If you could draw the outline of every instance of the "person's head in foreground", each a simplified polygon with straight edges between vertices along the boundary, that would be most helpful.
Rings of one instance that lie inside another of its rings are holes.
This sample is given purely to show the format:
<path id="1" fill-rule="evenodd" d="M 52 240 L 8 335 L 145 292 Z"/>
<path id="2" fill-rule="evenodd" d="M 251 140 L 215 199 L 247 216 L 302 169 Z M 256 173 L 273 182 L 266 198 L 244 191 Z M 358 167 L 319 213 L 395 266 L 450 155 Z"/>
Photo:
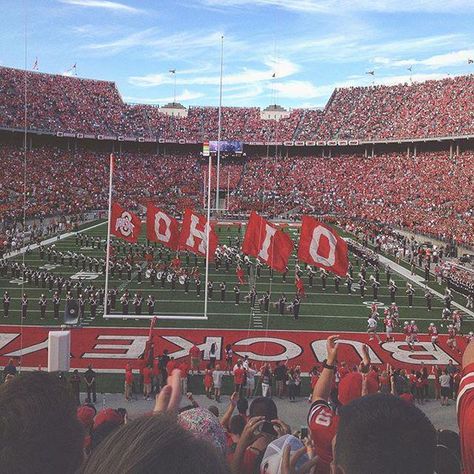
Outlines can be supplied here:
<path id="1" fill-rule="evenodd" d="M 333 442 L 334 458 L 332 468 L 332 474 L 373 474 L 377 473 L 392 474 L 433 474 L 435 470 L 436 432 L 432 424 L 422 411 L 415 406 L 406 402 L 395 396 L 383 394 L 374 394 L 357 399 L 340 409 L 340 419 L 337 434 Z"/>
<path id="2" fill-rule="evenodd" d="M 142 417 L 124 425 L 103 441 L 99 447 L 94 451 L 82 470 L 82 474 L 108 474 L 112 473 L 129 474 L 181 474 L 185 473 L 208 474 L 227 474 L 228 470 L 224 456 L 209 440 L 201 438 L 191 431 L 184 428 L 178 424 L 176 416 L 165 413 L 161 413 L 153 416 Z"/>
<path id="3" fill-rule="evenodd" d="M 64 474 L 75 473 L 83 459 L 83 449 L 84 431 L 76 415 L 76 406 L 67 388 L 56 376 L 43 372 L 31 372 L 12 379 L 8 384 L 0 385 L 0 472 L 20 474 L 59 473 Z"/>

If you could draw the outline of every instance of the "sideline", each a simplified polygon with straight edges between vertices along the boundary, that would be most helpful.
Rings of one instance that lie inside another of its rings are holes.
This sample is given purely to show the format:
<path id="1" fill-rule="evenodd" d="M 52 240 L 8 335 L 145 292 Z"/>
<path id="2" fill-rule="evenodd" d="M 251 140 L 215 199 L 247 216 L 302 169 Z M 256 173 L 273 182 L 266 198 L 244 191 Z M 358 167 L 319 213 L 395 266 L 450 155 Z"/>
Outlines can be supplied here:
<path id="1" fill-rule="evenodd" d="M 38 244 L 34 244 L 23 247 L 17 251 L 11 252 L 7 255 L 3 255 L 5 259 L 9 259 L 25 253 L 27 249 L 32 250 L 38 249 L 40 245 L 48 245 L 58 241 L 66 239 L 80 233 L 85 232 L 103 225 L 108 221 L 105 221 L 94 225 L 74 232 L 69 232 L 62 234 L 58 236 L 51 237 L 42 241 Z"/>
<path id="2" fill-rule="evenodd" d="M 410 271 L 402 266 L 394 262 L 388 258 L 379 253 L 378 252 L 379 261 L 386 266 L 388 266 L 397 273 L 401 275 L 406 279 L 414 283 L 425 290 L 426 286 L 424 278 L 418 275 L 412 275 Z M 474 312 L 468 309 L 462 305 L 452 300 L 452 305 L 474 318 Z M 431 292 L 443 301 L 443 295 L 434 289 L 430 288 Z"/>

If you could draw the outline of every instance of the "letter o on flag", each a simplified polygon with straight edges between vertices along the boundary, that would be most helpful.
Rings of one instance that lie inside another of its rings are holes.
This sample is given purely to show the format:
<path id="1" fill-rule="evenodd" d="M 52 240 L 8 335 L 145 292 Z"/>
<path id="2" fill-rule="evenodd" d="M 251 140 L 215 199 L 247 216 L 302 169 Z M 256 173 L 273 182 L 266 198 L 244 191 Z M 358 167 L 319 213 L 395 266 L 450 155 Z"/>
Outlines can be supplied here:
<path id="1" fill-rule="evenodd" d="M 171 221 L 169 217 L 163 212 L 160 211 L 155 214 L 154 228 L 156 237 L 163 242 L 169 242 L 171 237 L 171 232 L 170 227 Z M 165 223 L 166 229 L 164 234 L 160 232 L 160 222 L 162 219 Z"/>
<path id="2" fill-rule="evenodd" d="M 324 227 L 319 225 L 314 228 L 312 238 L 309 249 L 309 253 L 315 262 L 323 265 L 329 267 L 333 266 L 335 262 L 337 240 L 335 236 L 331 231 Z M 320 242 L 321 236 L 325 236 L 327 238 L 329 245 L 329 253 L 327 257 L 322 256 L 318 253 Z"/>

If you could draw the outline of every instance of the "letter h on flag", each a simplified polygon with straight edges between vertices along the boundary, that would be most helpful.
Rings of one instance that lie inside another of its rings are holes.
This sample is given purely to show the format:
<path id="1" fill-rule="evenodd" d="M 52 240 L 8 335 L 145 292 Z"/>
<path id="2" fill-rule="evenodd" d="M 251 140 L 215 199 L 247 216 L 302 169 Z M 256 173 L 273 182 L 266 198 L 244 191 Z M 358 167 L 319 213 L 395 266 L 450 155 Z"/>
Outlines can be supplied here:
<path id="1" fill-rule="evenodd" d="M 141 226 L 141 221 L 139 217 L 132 212 L 126 210 L 117 203 L 113 203 L 110 221 L 110 232 L 115 236 L 131 243 L 136 243 L 140 234 Z"/>
<path id="2" fill-rule="evenodd" d="M 146 222 L 147 239 L 152 242 L 159 242 L 164 245 L 173 250 L 177 250 L 179 243 L 179 222 L 173 217 L 169 215 L 151 203 L 149 203 L 147 207 L 147 224 Z"/>
<path id="3" fill-rule="evenodd" d="M 334 273 L 340 276 L 346 276 L 348 268 L 348 252 L 347 243 L 330 227 L 309 216 L 303 216 L 300 237 L 298 253 L 298 259 L 308 264 L 313 265 Z"/>
<path id="4" fill-rule="evenodd" d="M 184 214 L 179 243 L 179 249 L 187 249 L 196 254 L 206 256 L 207 247 L 206 246 L 207 230 L 209 225 L 209 261 L 213 261 L 215 256 L 215 251 L 218 244 L 218 237 L 214 230 L 212 223 L 208 222 L 205 216 L 195 213 L 190 209 L 186 209 Z"/>
<path id="5" fill-rule="evenodd" d="M 256 212 L 252 212 L 249 219 L 244 239 L 242 246 L 242 250 L 245 254 L 256 257 L 270 267 L 279 272 L 284 272 L 287 266 L 289 258 L 293 250 L 293 243 L 290 237 L 260 216 Z"/>

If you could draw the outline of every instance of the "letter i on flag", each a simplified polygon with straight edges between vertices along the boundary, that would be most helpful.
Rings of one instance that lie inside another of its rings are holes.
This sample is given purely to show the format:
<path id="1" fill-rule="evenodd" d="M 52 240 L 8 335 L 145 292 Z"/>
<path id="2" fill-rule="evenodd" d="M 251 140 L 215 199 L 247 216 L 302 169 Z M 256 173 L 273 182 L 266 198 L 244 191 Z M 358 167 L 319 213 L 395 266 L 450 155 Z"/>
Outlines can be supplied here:
<path id="1" fill-rule="evenodd" d="M 348 268 L 348 250 L 347 243 L 330 227 L 309 216 L 304 216 L 302 222 L 298 253 L 299 260 L 334 273 L 340 276 L 346 276 Z"/>
<path id="2" fill-rule="evenodd" d="M 256 212 L 252 212 L 250 216 L 242 246 L 242 250 L 245 254 L 256 257 L 270 267 L 279 272 L 284 272 L 286 268 L 294 246 L 290 237 L 286 234 L 260 216 Z"/>
<path id="3" fill-rule="evenodd" d="M 136 243 L 140 234 L 141 226 L 141 222 L 140 218 L 130 211 L 128 211 L 123 208 L 117 203 L 113 203 L 110 222 L 110 232 L 115 236 L 131 243 Z"/>
<path id="4" fill-rule="evenodd" d="M 146 226 L 147 239 L 152 242 L 159 242 L 164 245 L 173 250 L 177 250 L 179 243 L 179 234 L 180 236 L 179 222 L 173 217 L 169 215 L 150 202 L 147 207 L 147 219 Z"/>
<path id="5" fill-rule="evenodd" d="M 212 223 L 208 223 L 205 216 L 195 213 L 190 209 L 186 209 L 184 215 L 182 226 L 180 234 L 179 247 L 181 249 L 187 249 L 194 253 L 205 257 L 207 252 L 206 244 L 207 230 L 209 225 L 209 261 L 213 261 L 215 257 L 215 253 L 218 243 L 218 237 L 214 230 Z"/>

